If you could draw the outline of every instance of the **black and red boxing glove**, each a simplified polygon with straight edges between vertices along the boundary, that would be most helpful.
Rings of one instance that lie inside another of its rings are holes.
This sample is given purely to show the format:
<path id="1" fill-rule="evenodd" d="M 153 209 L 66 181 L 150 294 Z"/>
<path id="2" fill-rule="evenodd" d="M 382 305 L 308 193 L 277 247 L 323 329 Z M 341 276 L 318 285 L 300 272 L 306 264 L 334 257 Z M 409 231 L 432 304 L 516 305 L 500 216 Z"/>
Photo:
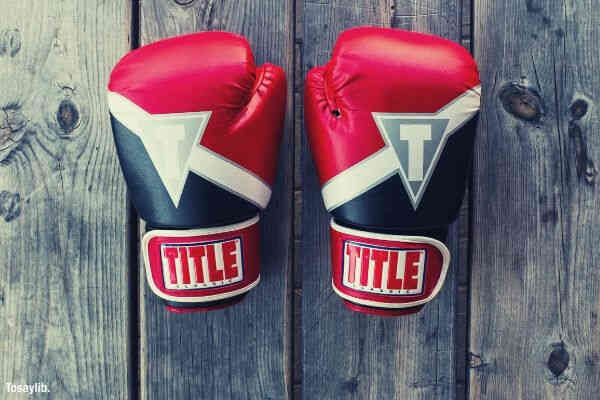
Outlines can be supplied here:
<path id="1" fill-rule="evenodd" d="M 169 310 L 179 312 L 220 308 L 240 300 L 245 293 L 259 283 L 260 273 L 258 212 L 266 207 L 271 196 L 285 110 L 286 84 L 284 71 L 271 63 L 256 67 L 248 42 L 241 36 L 224 32 L 203 32 L 155 42 L 131 52 L 121 59 L 113 69 L 108 87 L 108 100 L 114 136 L 121 165 L 133 202 L 141 218 L 147 221 L 147 232 L 142 239 L 142 251 L 149 285 L 153 292 L 166 301 Z"/>
<path id="2" fill-rule="evenodd" d="M 331 223 L 332 287 L 349 308 L 359 312 L 382 315 L 399 315 L 416 312 L 438 293 L 444 282 L 451 256 L 444 243 L 448 225 L 455 219 L 462 200 L 473 148 L 476 121 L 480 103 L 480 85 L 477 67 L 469 53 L 456 43 L 435 36 L 385 28 L 363 27 L 349 30 L 341 34 L 327 65 L 314 68 L 308 74 L 305 89 L 305 119 L 310 145 L 322 186 L 322 194 L 326 208 L 333 216 Z"/>

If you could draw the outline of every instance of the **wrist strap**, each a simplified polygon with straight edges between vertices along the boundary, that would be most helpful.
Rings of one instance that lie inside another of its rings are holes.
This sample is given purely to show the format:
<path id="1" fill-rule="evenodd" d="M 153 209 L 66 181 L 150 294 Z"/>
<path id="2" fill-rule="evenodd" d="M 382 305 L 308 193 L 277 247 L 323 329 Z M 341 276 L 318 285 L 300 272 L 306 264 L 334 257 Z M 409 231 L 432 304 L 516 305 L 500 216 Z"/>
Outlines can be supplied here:
<path id="1" fill-rule="evenodd" d="M 259 269 L 259 234 L 258 223 L 259 219 L 258 215 L 248 220 L 237 224 L 220 227 L 185 230 L 153 230 L 146 233 L 142 239 L 141 245 L 148 283 L 154 293 L 165 300 L 186 303 L 198 303 L 218 301 L 245 293 L 258 284 L 260 278 Z"/>
<path id="2" fill-rule="evenodd" d="M 450 252 L 443 243 L 435 239 L 421 236 L 406 236 L 367 232 L 340 226 L 332 218 L 330 226 L 332 259 L 332 283 L 334 291 L 344 299 L 354 304 L 382 309 L 377 314 L 386 315 L 386 310 L 390 313 L 403 309 L 420 306 L 432 300 L 440 290 L 445 279 L 450 259 Z M 354 311 L 361 308 L 353 307 Z"/>

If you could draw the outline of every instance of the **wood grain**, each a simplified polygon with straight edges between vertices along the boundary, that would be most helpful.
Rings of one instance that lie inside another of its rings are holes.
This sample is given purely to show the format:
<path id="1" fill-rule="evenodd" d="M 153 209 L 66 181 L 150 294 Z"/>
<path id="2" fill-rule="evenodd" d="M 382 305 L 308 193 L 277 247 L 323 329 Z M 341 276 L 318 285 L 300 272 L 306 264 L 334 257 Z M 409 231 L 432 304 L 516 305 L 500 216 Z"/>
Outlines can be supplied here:
<path id="1" fill-rule="evenodd" d="M 481 69 L 484 107 L 476 149 L 473 197 L 470 398 L 475 399 L 560 399 L 596 399 L 600 390 L 600 326 L 597 321 L 600 308 L 600 186 L 597 181 L 600 158 L 600 120 L 597 106 L 600 92 L 600 58 L 598 54 L 600 11 L 595 2 L 580 0 L 549 2 L 534 0 L 506 2 L 475 0 L 475 54 Z"/>
<path id="2" fill-rule="evenodd" d="M 455 298 L 458 261 L 466 264 L 465 247 L 459 237 L 459 232 L 466 232 L 466 215 L 451 227 L 449 246 L 454 258 L 448 278 L 440 295 L 421 312 L 412 316 L 397 318 L 381 318 L 357 314 L 346 310 L 331 288 L 328 222 L 329 218 L 323 207 L 318 183 L 309 150 L 304 142 L 302 149 L 302 232 L 299 257 L 302 270 L 302 283 L 303 377 L 302 383 L 303 399 L 455 399 Z M 395 26 L 401 28 L 435 33 L 460 42 L 461 1 L 376 1 L 342 1 L 326 2 L 306 1 L 304 9 L 303 64 L 304 75 L 312 66 L 325 64 L 337 36 L 344 29 L 359 25 Z"/>
<path id="3" fill-rule="evenodd" d="M 155 0 L 142 2 L 140 23 L 142 45 L 165 37 L 202 30 L 227 30 L 245 35 L 251 43 L 257 63 L 272 62 L 282 66 L 287 73 L 289 85 L 288 110 L 276 184 L 273 189 L 273 198 L 262 218 L 262 261 L 261 282 L 240 304 L 221 311 L 176 315 L 167 312 L 157 298 L 148 289 L 145 282 L 141 281 L 141 399 L 282 399 L 291 397 L 291 307 L 292 219 L 292 172 L 293 156 L 292 119 L 293 99 L 292 95 L 294 46 L 293 41 L 293 2 L 276 0 L 267 1 L 249 0 L 233 2 L 221 1 L 174 1 Z"/>
<path id="4" fill-rule="evenodd" d="M 111 136 L 105 97 L 105 88 L 110 68 L 129 47 L 131 8 L 128 1 L 79 2 L 75 0 L 10 1 L 3 1 L 0 23 L 0 204 L 0 378 L 3 399 L 24 398 L 24 393 L 7 393 L 6 383 L 24 384 L 45 383 L 55 399 L 91 399 L 128 398 L 130 389 L 128 292 L 129 286 L 126 194 Z"/>

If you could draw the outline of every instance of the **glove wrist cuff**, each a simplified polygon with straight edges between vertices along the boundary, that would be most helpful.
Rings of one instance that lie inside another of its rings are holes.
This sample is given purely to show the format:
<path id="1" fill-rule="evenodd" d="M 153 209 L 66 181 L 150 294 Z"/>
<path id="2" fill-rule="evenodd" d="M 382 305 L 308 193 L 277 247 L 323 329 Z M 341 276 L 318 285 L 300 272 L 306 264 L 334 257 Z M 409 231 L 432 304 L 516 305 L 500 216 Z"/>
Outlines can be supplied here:
<path id="1" fill-rule="evenodd" d="M 259 265 L 259 215 L 250 219 L 236 224 L 218 227 L 184 230 L 151 230 L 143 236 L 141 246 L 148 283 L 152 291 L 164 300 L 177 303 L 197 303 L 199 307 L 208 302 L 214 302 L 241 295 L 256 286 L 260 280 Z"/>
<path id="2" fill-rule="evenodd" d="M 400 311 L 421 306 L 434 298 L 441 289 L 446 276 L 450 259 L 450 252 L 443 243 L 435 239 L 422 236 L 410 236 L 375 233 L 344 227 L 338 224 L 332 219 L 330 224 L 332 263 L 332 284 L 334 291 L 346 301 L 357 305 L 349 307 L 355 311 L 381 315 L 398 315 Z"/>

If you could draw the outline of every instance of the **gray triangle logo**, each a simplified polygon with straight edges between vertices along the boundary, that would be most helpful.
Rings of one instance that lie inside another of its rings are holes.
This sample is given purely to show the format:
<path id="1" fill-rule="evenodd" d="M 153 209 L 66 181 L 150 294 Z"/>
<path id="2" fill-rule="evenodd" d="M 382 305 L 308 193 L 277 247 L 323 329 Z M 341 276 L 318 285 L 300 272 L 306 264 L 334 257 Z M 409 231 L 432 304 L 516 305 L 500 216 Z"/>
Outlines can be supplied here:
<path id="1" fill-rule="evenodd" d="M 387 146 L 393 149 L 398 161 L 398 172 L 415 211 L 417 209 L 445 144 L 448 134 L 447 129 L 450 119 L 442 118 L 429 114 L 406 114 L 384 113 L 373 113 L 374 119 Z"/>
<path id="2" fill-rule="evenodd" d="M 188 163 L 194 146 L 198 145 L 210 117 L 211 112 L 191 112 L 176 114 L 155 114 L 141 123 L 139 135 L 157 171 L 159 176 L 173 203 L 177 208 L 189 173 Z"/>

